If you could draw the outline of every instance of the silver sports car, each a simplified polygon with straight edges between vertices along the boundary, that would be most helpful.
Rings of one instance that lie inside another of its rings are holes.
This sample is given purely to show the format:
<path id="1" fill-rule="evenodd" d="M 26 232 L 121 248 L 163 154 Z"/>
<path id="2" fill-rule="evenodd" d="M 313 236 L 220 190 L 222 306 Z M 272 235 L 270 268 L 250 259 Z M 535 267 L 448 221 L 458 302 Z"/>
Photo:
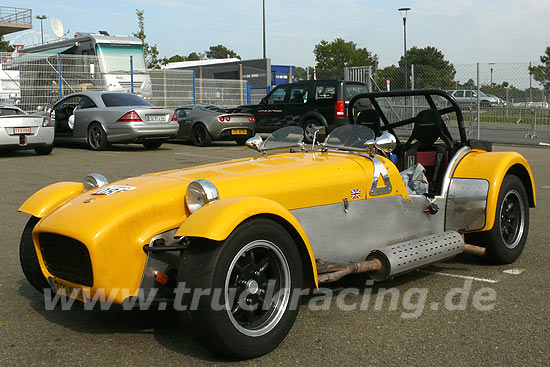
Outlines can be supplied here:
<path id="1" fill-rule="evenodd" d="M 231 140 L 235 141 L 240 145 L 244 145 L 247 139 L 255 135 L 255 121 L 254 116 L 248 113 L 239 112 L 239 109 L 222 107 L 214 105 L 206 105 L 196 104 L 183 106 L 176 109 L 177 120 L 180 126 L 176 138 L 190 141 L 197 146 L 206 146 L 210 144 L 212 140 Z"/>
<path id="2" fill-rule="evenodd" d="M 57 102 L 51 110 L 50 115 L 55 121 L 55 142 L 62 142 L 70 141 L 87 143 L 92 150 L 105 150 L 113 143 L 139 143 L 148 148 L 152 149 L 160 147 L 164 141 L 174 137 L 178 130 L 178 124 L 174 110 L 155 107 L 140 97 L 129 93 L 97 92 L 83 92 L 69 95 Z"/>
<path id="3" fill-rule="evenodd" d="M 37 115 L 30 115 L 15 106 L 8 106 L 0 105 L 0 149 L 5 150 L 34 149 L 37 154 L 44 155 L 50 154 L 53 148 L 54 136 L 54 126 L 49 116 Z"/>

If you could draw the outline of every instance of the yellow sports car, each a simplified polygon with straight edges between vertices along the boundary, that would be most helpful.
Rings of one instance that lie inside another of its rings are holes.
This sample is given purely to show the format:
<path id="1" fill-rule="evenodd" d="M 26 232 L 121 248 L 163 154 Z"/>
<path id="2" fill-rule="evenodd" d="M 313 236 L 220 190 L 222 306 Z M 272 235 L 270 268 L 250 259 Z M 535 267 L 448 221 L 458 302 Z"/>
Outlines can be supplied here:
<path id="1" fill-rule="evenodd" d="M 21 267 L 30 283 L 41 292 L 54 292 L 86 302 L 99 299 L 123 305 L 134 300 L 167 302 L 179 311 L 188 330 L 204 344 L 222 354 L 238 358 L 250 358 L 270 352 L 286 337 L 297 316 L 300 294 L 351 273 L 366 272 L 375 280 L 381 280 L 468 252 L 496 263 L 510 263 L 519 257 L 525 245 L 529 226 L 529 208 L 536 204 L 534 181 L 528 162 L 515 152 L 493 152 L 489 143 L 466 139 L 462 113 L 453 97 L 438 90 L 359 94 L 350 101 L 348 113 L 351 124 L 335 128 L 322 143 L 302 144 L 303 132 L 300 127 L 284 127 L 264 140 L 257 135 L 247 141 L 247 146 L 260 152 L 257 157 L 139 176 L 110 183 L 100 174 L 90 174 L 81 182 L 62 182 L 45 187 L 30 197 L 18 210 L 31 215 L 20 242 Z M 417 109 L 422 109 L 416 116 L 392 122 L 384 113 L 391 98 L 404 99 L 415 95 Z M 353 104 L 360 98 L 369 98 L 373 108 L 354 116 Z M 446 124 L 441 116 L 450 117 Z"/>

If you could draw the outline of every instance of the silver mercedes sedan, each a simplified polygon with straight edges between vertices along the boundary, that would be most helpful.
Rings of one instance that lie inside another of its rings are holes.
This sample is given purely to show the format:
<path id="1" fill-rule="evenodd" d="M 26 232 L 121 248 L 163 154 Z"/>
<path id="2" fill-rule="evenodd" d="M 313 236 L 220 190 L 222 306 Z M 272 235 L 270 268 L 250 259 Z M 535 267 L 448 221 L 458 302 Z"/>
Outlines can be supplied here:
<path id="1" fill-rule="evenodd" d="M 54 104 L 50 111 L 50 116 L 55 122 L 55 142 L 80 142 L 85 143 L 93 150 L 107 150 L 112 143 L 138 143 L 149 149 L 154 149 L 161 146 L 163 142 L 175 137 L 179 127 L 174 110 L 170 109 L 155 107 L 137 95 L 126 93 L 102 92 L 83 92 L 69 95 Z"/>
<path id="2" fill-rule="evenodd" d="M 255 119 L 253 115 L 247 112 L 243 112 L 238 108 L 230 108 L 213 105 L 199 104 L 194 105 L 186 105 L 176 109 L 177 120 L 180 126 L 176 139 L 188 140 L 197 146 L 207 146 L 214 140 L 225 140 L 234 141 L 240 145 L 244 145 L 247 139 L 255 135 Z"/>
<path id="3" fill-rule="evenodd" d="M 10 106 L 0 105 L 0 150 L 11 150 L 34 149 L 37 154 L 46 155 L 52 153 L 54 138 L 54 127 L 50 117 L 42 115 L 30 115 L 16 106 Z"/>

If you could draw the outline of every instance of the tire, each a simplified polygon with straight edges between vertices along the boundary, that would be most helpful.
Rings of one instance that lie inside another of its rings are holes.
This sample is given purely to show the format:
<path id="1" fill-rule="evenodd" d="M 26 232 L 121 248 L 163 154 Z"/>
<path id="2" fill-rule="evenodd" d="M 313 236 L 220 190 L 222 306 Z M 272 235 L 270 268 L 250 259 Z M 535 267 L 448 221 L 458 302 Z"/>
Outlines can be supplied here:
<path id="1" fill-rule="evenodd" d="M 147 149 L 156 149 L 160 147 L 164 143 L 161 141 L 148 141 L 141 144 Z"/>
<path id="2" fill-rule="evenodd" d="M 101 151 L 106 150 L 110 146 L 107 140 L 107 136 L 101 124 L 97 123 L 93 123 L 88 127 L 87 141 L 90 148 L 95 151 Z"/>
<path id="3" fill-rule="evenodd" d="M 310 145 L 313 141 L 315 130 L 313 129 L 316 125 L 317 126 L 323 125 L 316 120 L 308 120 L 303 124 L 304 134 L 304 142 Z M 317 139 L 319 138 L 320 134 L 317 134 Z"/>
<path id="4" fill-rule="evenodd" d="M 49 155 L 53 150 L 53 145 L 48 145 L 50 146 L 39 147 L 34 149 L 36 153 L 36 154 L 41 155 Z"/>
<path id="5" fill-rule="evenodd" d="M 206 127 L 202 124 L 198 123 L 193 126 L 192 130 L 191 139 L 193 145 L 203 147 L 210 145 L 210 144 L 212 140 L 208 132 Z"/>
<path id="6" fill-rule="evenodd" d="M 237 138 L 235 141 L 238 145 L 243 146 L 245 145 L 247 140 L 249 139 L 247 138 Z"/>
<path id="7" fill-rule="evenodd" d="M 302 285 L 302 267 L 299 252 L 291 236 L 279 224 L 267 219 L 252 219 L 238 226 L 222 245 L 195 241 L 183 254 L 178 273 L 178 282 L 186 282 L 186 287 L 192 290 L 210 290 L 209 295 L 201 297 L 197 308 L 182 312 L 182 319 L 189 328 L 192 335 L 204 346 L 218 353 L 232 358 L 245 359 L 257 357 L 266 354 L 278 346 L 290 331 L 298 312 L 300 289 Z M 263 295 L 271 294 L 266 284 L 268 280 L 274 282 L 275 287 L 272 292 L 277 308 L 270 302 L 267 310 L 261 307 Z M 184 295 L 184 305 L 192 305 L 193 291 Z M 231 298 L 229 289 L 236 289 L 235 297 Z M 216 311 L 211 305 L 222 305 Z M 256 308 L 252 312 L 248 307 Z"/>
<path id="8" fill-rule="evenodd" d="M 26 278 L 35 289 L 44 294 L 44 288 L 50 288 L 49 284 L 42 272 L 40 266 L 32 237 L 32 231 L 40 219 L 34 216 L 30 218 L 25 227 L 20 242 L 20 247 L 19 251 L 21 267 Z"/>
<path id="9" fill-rule="evenodd" d="M 495 222 L 493 228 L 489 231 L 484 233 L 480 233 L 475 242 L 485 245 L 487 249 L 486 258 L 489 262 L 496 264 L 508 264 L 514 262 L 521 254 L 525 246 L 528 234 L 529 224 L 529 205 L 526 190 L 521 180 L 516 175 L 506 175 L 502 182 L 498 198 L 495 216 Z"/>

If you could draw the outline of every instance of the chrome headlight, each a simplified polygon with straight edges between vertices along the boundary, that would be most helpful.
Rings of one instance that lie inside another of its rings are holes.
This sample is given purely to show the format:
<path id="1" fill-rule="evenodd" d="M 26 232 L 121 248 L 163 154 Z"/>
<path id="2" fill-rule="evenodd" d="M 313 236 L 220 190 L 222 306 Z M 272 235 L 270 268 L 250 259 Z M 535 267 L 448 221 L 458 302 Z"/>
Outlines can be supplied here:
<path id="1" fill-rule="evenodd" d="M 193 213 L 204 205 L 212 201 L 219 199 L 218 191 L 214 184 L 207 180 L 203 179 L 199 179 L 190 183 L 187 189 L 185 199 L 187 207 L 191 213 Z"/>
<path id="2" fill-rule="evenodd" d="M 83 181 L 83 192 L 84 192 L 97 188 L 101 187 L 109 183 L 109 181 L 102 175 L 98 173 L 92 173 L 87 175 Z"/>

